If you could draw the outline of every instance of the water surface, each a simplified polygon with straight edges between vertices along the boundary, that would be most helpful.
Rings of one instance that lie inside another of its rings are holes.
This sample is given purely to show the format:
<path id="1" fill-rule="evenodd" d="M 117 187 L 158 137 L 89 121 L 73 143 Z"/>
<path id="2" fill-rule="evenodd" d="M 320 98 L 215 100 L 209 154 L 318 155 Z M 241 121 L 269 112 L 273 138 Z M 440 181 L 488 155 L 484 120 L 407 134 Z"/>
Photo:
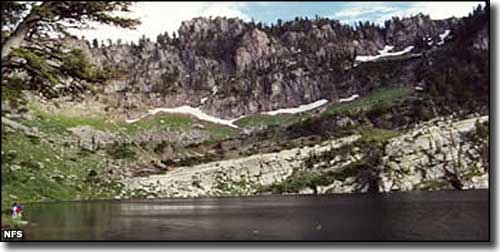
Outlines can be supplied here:
<path id="1" fill-rule="evenodd" d="M 485 240 L 489 240 L 488 190 L 469 191 L 415 192 L 407 192 L 384 194 L 364 194 L 309 196 L 273 196 L 191 199 L 178 199 L 44 203 L 28 205 L 25 210 L 25 219 L 31 223 L 23 229 L 26 240 Z"/>

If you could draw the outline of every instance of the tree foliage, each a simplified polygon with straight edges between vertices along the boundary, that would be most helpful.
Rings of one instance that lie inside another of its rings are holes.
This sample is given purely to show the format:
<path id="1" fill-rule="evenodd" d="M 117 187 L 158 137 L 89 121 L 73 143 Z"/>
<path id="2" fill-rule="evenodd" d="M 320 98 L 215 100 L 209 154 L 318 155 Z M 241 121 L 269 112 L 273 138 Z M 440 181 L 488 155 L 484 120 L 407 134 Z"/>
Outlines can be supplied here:
<path id="1" fill-rule="evenodd" d="M 2 26 L 2 92 L 12 93 L 14 90 L 21 91 L 25 90 L 34 91 L 48 98 L 60 95 L 61 87 L 73 93 L 78 93 L 86 83 L 93 83 L 103 81 L 106 77 L 104 73 L 91 64 L 86 54 L 70 40 L 77 41 L 71 36 L 70 31 L 88 28 L 95 24 L 104 24 L 127 28 L 133 28 L 139 24 L 139 20 L 117 15 L 130 11 L 131 2 L 109 1 L 65 1 L 25 2 L 3 1 L 1 18 Z M 22 85 L 18 79 L 23 79 Z"/>
<path id="2" fill-rule="evenodd" d="M 478 6 L 463 22 L 458 28 L 449 46 L 428 54 L 422 65 L 416 72 L 416 78 L 426 84 L 430 94 L 437 103 L 443 107 L 449 108 L 454 112 L 460 109 L 466 112 L 486 112 L 489 102 L 489 50 L 477 50 L 472 45 L 475 38 L 479 37 L 481 31 L 486 25 L 489 19 L 489 14 L 488 5 L 484 8 Z"/>

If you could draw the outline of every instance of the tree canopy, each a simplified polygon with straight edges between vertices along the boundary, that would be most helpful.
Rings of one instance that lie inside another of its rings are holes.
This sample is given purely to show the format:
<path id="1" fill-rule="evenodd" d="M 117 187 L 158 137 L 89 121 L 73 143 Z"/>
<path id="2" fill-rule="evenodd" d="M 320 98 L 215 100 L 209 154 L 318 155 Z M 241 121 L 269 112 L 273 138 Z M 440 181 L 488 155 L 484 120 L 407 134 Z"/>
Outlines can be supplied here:
<path id="1" fill-rule="evenodd" d="M 95 24 L 104 24 L 126 28 L 135 28 L 141 21 L 119 15 L 130 11 L 131 2 L 113 1 L 57 1 L 35 2 L 2 1 L 1 29 L 2 35 L 1 45 L 2 49 L 2 98 L 12 98 L 24 90 L 29 90 L 38 92 L 42 95 L 50 98 L 59 95 L 55 87 L 65 86 L 76 92 L 84 82 L 90 83 L 102 81 L 105 75 L 89 62 L 82 51 L 69 44 L 67 39 L 71 37 L 69 30 L 90 28 Z M 4 94 L 11 94 L 13 97 L 5 97 Z"/>

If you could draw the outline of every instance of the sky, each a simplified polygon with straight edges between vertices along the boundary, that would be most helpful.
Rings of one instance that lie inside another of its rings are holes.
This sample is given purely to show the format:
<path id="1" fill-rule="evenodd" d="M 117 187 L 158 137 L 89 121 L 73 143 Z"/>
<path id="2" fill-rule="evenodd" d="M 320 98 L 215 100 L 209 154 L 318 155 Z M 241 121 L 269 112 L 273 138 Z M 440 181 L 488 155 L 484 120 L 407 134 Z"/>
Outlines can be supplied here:
<path id="1" fill-rule="evenodd" d="M 134 30 L 117 28 L 104 25 L 93 25 L 94 29 L 72 32 L 78 36 L 83 36 L 87 39 L 93 39 L 104 40 L 111 39 L 115 41 L 119 38 L 125 41 L 136 41 L 143 35 L 154 40 L 158 34 L 168 31 L 170 34 L 178 29 L 183 21 L 202 16 L 206 17 L 213 16 L 237 17 L 247 21 L 252 19 L 256 22 L 262 22 L 268 24 L 275 23 L 278 18 L 285 21 L 298 17 L 313 17 L 317 15 L 337 19 L 344 23 L 351 24 L 357 21 L 370 21 L 380 24 L 394 16 L 405 17 L 420 13 L 428 14 L 433 19 L 445 19 L 453 16 L 458 17 L 466 16 L 476 6 L 485 3 L 469 1 L 471 2 L 137 2 L 126 15 L 140 19 L 142 24 Z"/>

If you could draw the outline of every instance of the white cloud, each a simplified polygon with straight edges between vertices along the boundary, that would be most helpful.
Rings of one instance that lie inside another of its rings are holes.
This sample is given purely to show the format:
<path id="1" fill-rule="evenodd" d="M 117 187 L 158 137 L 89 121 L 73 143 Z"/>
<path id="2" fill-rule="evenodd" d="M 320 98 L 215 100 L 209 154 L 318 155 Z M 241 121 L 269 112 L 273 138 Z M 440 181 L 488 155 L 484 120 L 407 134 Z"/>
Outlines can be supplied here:
<path id="1" fill-rule="evenodd" d="M 213 16 L 238 17 L 249 21 L 249 17 L 242 11 L 247 3 L 237 2 L 137 2 L 131 9 L 131 13 L 127 13 L 126 16 L 137 18 L 143 23 L 134 30 L 127 29 L 123 29 L 105 25 L 94 25 L 95 29 L 79 31 L 74 32 L 74 35 L 83 36 L 88 39 L 96 38 L 99 40 L 105 40 L 109 38 L 115 41 L 119 38 L 125 41 L 137 41 L 143 34 L 155 41 L 158 34 L 168 31 L 170 34 L 178 29 L 183 21 L 202 16 L 206 17 Z"/>
<path id="2" fill-rule="evenodd" d="M 456 17 L 458 18 L 466 16 L 471 12 L 472 12 L 473 8 L 480 4 L 484 6 L 483 2 L 418 2 L 413 4 L 410 8 L 403 9 L 399 9 L 392 13 L 388 13 L 378 18 L 375 22 L 378 23 L 382 23 L 387 20 L 394 16 L 405 17 L 412 16 L 421 13 L 428 15 L 433 19 L 439 20 L 440 19 L 444 19 L 452 17 Z"/>
<path id="3" fill-rule="evenodd" d="M 413 7 L 405 11 L 405 15 L 412 14 L 416 14 L 420 12 L 427 14 L 433 19 L 444 19 L 452 17 L 460 17 L 467 16 L 471 11 L 472 13 L 473 8 L 480 4 L 484 6 L 484 2 L 416 2 Z"/>
<path id="4" fill-rule="evenodd" d="M 143 22 L 136 30 L 124 29 L 103 25 L 96 25 L 94 30 L 86 30 L 73 32 L 75 35 L 84 36 L 88 39 L 106 40 L 109 38 L 115 41 L 119 38 L 125 41 L 137 41 L 143 34 L 155 41 L 158 34 L 168 31 L 170 34 L 178 29 L 182 21 L 186 21 L 195 17 L 204 16 L 204 17 L 213 16 L 239 17 L 246 21 L 250 19 L 249 13 L 245 13 L 245 7 L 253 3 L 241 2 L 138 2 L 132 8 L 132 12 L 126 15 L 128 16 L 138 18 Z M 428 14 L 434 19 L 442 19 L 454 16 L 459 17 L 466 16 L 476 6 L 483 2 L 354 2 L 345 4 L 344 7 L 335 12 L 332 18 L 338 19 L 346 23 L 351 23 L 355 21 L 368 20 L 381 24 L 386 20 L 394 16 L 405 17 L 414 15 L 420 12 Z M 287 19 L 279 14 L 287 13 L 287 9 L 273 9 L 269 6 L 269 12 L 277 14 L 276 18 Z M 270 2 L 255 2 L 261 6 L 268 6 Z"/>
<path id="5" fill-rule="evenodd" d="M 346 9 L 344 9 L 334 14 L 333 17 L 343 19 L 351 19 L 366 15 L 377 13 L 384 13 L 396 11 L 397 9 L 387 6 L 380 5 L 382 6 L 368 6 L 364 5 L 366 6 L 358 6 Z"/>
<path id="6" fill-rule="evenodd" d="M 433 19 L 444 19 L 452 17 L 460 17 L 467 16 L 473 9 L 475 7 L 480 4 L 484 6 L 484 2 L 474 2 L 402 2 L 403 5 L 400 5 L 396 7 L 395 2 L 357 2 L 348 5 L 333 15 L 332 18 L 338 19 L 346 23 L 351 23 L 355 21 L 368 20 L 381 24 L 385 21 L 395 16 L 402 17 L 406 17 L 422 13 L 428 15 Z"/>

